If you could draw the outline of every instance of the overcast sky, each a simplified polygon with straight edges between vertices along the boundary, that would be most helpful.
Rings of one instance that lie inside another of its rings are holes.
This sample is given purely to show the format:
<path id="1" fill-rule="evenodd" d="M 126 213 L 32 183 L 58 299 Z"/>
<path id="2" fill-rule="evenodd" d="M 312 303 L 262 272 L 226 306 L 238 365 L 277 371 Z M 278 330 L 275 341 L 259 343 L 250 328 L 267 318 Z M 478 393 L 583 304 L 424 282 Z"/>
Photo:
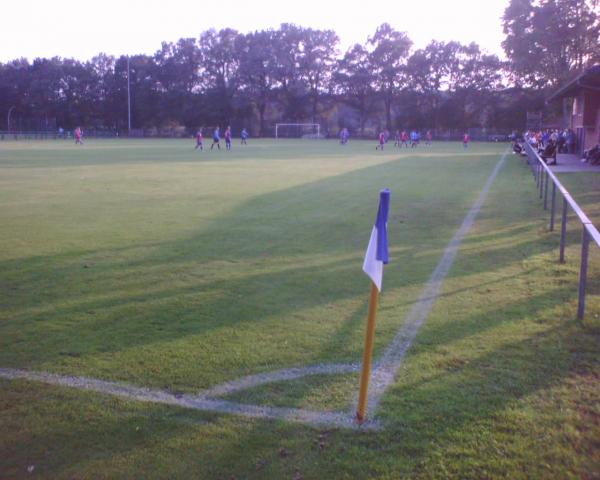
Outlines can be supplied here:
<path id="1" fill-rule="evenodd" d="M 44 0 L 3 1 L 0 34 L 0 62 L 21 57 L 29 58 L 59 56 L 86 60 L 100 52 L 116 55 L 139 53 L 151 54 L 158 50 L 162 41 L 175 41 L 182 37 L 198 37 L 200 32 L 208 29 L 229 27 L 245 32 L 273 27 L 285 22 L 336 31 L 340 38 L 340 47 L 342 51 L 355 42 L 364 43 L 380 23 L 387 22 L 398 30 L 407 32 L 417 48 L 425 46 L 430 40 L 457 40 L 464 43 L 474 41 L 491 53 L 502 54 L 501 43 L 502 39 L 501 16 L 509 0 L 395 0 L 374 1 L 302 0 L 236 0 L 209 2 L 181 0 L 103 0 L 67 2 Z"/>

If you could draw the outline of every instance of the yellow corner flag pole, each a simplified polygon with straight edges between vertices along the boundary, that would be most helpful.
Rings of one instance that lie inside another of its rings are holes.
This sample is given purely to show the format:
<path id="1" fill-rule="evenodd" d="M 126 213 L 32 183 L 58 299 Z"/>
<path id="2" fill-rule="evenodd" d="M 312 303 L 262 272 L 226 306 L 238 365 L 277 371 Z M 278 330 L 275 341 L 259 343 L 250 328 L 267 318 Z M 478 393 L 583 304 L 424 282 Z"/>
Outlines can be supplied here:
<path id="1" fill-rule="evenodd" d="M 363 271 L 371 278 L 371 290 L 368 311 L 368 316 L 360 384 L 358 408 L 356 414 L 357 419 L 360 424 L 365 420 L 368 398 L 368 388 L 370 379 L 372 358 L 378 301 L 383 281 L 383 266 L 389 262 L 387 231 L 387 224 L 390 200 L 390 189 L 381 189 L 377 218 L 372 230 L 363 265 Z"/>
<path id="2" fill-rule="evenodd" d="M 369 380 L 370 380 L 372 356 L 375 330 L 379 291 L 376 285 L 372 281 L 371 286 L 371 290 L 369 303 L 367 325 L 363 357 L 363 361 L 360 384 L 358 408 L 356 415 L 358 422 L 362 423 L 365 419 L 367 404 Z"/>

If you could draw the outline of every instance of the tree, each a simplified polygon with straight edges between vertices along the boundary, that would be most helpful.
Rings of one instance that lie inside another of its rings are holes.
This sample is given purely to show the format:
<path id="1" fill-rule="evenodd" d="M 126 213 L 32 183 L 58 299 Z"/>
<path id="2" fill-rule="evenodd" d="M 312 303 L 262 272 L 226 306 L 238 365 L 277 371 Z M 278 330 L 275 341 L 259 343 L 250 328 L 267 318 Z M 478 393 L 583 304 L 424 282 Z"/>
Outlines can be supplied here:
<path id="1" fill-rule="evenodd" d="M 247 94 L 250 102 L 256 107 L 259 117 L 259 136 L 265 135 L 265 114 L 267 106 L 272 97 L 272 93 L 277 81 L 277 65 L 275 47 L 275 31 L 267 30 L 247 34 L 240 42 L 240 61 L 239 70 L 241 91 Z"/>
<path id="2" fill-rule="evenodd" d="M 0 120 L 0 125 L 8 121 L 7 115 L 9 110 L 13 112 L 22 112 L 26 107 L 27 103 L 26 99 L 30 81 L 29 69 L 30 67 L 29 63 L 26 59 L 22 58 L 4 64 L 0 64 L 0 112 L 3 116 Z M 8 130 L 10 126 L 7 122 L 6 129 Z"/>
<path id="3" fill-rule="evenodd" d="M 210 114 L 209 119 L 221 124 L 227 124 L 231 121 L 234 112 L 233 99 L 239 80 L 239 66 L 238 31 L 227 28 L 217 31 L 213 29 L 203 32 L 200 37 L 200 56 L 202 65 L 200 85 L 206 97 L 207 109 Z"/>
<path id="4" fill-rule="evenodd" d="M 370 62 L 370 56 L 368 51 L 360 44 L 356 44 L 350 48 L 339 62 L 333 80 L 337 93 L 341 94 L 343 99 L 347 104 L 356 109 L 359 115 L 359 120 L 360 136 L 364 135 L 365 124 L 369 114 L 373 111 L 376 99 L 373 85 L 375 80 Z"/>
<path id="5" fill-rule="evenodd" d="M 491 91 L 502 87 L 501 63 L 496 55 L 489 55 L 482 52 L 477 44 L 473 42 L 468 45 L 461 45 L 453 42 L 454 57 L 449 74 L 449 90 L 454 93 L 454 110 L 457 115 L 456 124 L 466 128 L 481 123 L 481 116 L 486 108 L 486 98 Z"/>
<path id="6" fill-rule="evenodd" d="M 199 98 L 200 85 L 199 74 L 202 64 L 201 53 L 194 38 L 183 38 L 174 43 L 163 42 L 160 50 L 154 54 L 155 70 L 154 75 L 157 81 L 156 88 L 160 91 L 161 113 L 161 122 L 166 123 L 177 122 L 196 127 L 200 120 L 201 114 L 199 107 Z"/>
<path id="7" fill-rule="evenodd" d="M 577 70 L 600 60 L 600 24 L 598 18 L 598 2 L 594 0 L 511 0 L 503 15 L 503 29 L 506 36 L 502 45 L 510 61 L 513 83 L 540 87 L 549 86 L 556 86 L 569 77 L 572 71 Z"/>
<path id="8" fill-rule="evenodd" d="M 299 58 L 298 72 L 308 88 L 311 105 L 312 122 L 316 122 L 318 109 L 319 97 L 322 91 L 328 87 L 331 80 L 339 39 L 333 30 L 319 30 L 307 29 L 302 31 L 302 40 L 301 49 L 302 53 Z"/>
<path id="9" fill-rule="evenodd" d="M 385 23 L 378 27 L 374 35 L 367 40 L 373 49 L 370 54 L 376 88 L 380 91 L 383 99 L 385 109 L 386 127 L 391 130 L 391 107 L 395 96 L 399 89 L 405 85 L 406 79 L 404 75 L 406 62 L 412 42 L 405 33 L 394 30 L 389 24 Z"/>
<path id="10" fill-rule="evenodd" d="M 215 124 L 252 127 L 246 120 L 256 116 L 258 134 L 265 135 L 268 121 L 328 121 L 328 115 L 337 112 L 339 121 L 345 122 L 344 115 L 352 116 L 363 136 L 370 117 L 385 118 L 385 125 L 391 129 L 393 123 L 420 127 L 450 128 L 506 124 L 521 114 L 522 101 L 510 102 L 511 95 L 531 99 L 530 106 L 541 102 L 528 90 L 516 85 L 510 91 L 503 88 L 505 66 L 497 57 L 483 53 L 476 44 L 462 45 L 456 42 L 433 42 L 410 55 L 411 39 L 386 24 L 381 25 L 365 45 L 355 45 L 341 57 L 337 57 L 337 35 L 332 30 L 319 30 L 283 23 L 278 29 L 258 31 L 243 36 L 231 29 L 205 31 L 197 38 L 183 38 L 173 43 L 163 43 L 155 55 L 135 55 L 130 58 L 132 121 L 135 128 L 152 128 L 182 124 L 191 129 Z M 3 125 L 10 108 L 12 112 L 11 126 L 26 129 L 72 128 L 76 126 L 123 129 L 127 127 L 127 58 L 99 54 L 88 62 L 59 58 L 36 59 L 31 63 L 23 59 L 0 64 L 0 111 Z M 547 70 L 555 77 L 568 68 L 576 68 L 597 57 L 598 26 L 596 17 L 590 16 L 593 0 L 512 0 L 505 14 L 506 28 L 511 32 L 506 41 L 512 50 L 511 67 L 513 74 L 520 69 L 531 73 L 521 84 L 548 83 Z M 543 57 L 536 63 L 530 61 L 530 52 Z M 542 43 L 550 38 L 547 31 L 554 32 L 553 43 Z M 341 101 L 350 108 L 333 109 Z M 534 43 L 522 42 L 521 32 Z M 405 107 L 392 112 L 395 103 Z M 556 56 L 551 49 L 558 45 Z"/>
<path id="11" fill-rule="evenodd" d="M 456 64 L 456 54 L 459 48 L 459 44 L 455 42 L 439 42 L 434 40 L 423 49 L 418 50 L 412 54 L 407 63 L 407 68 L 410 88 L 416 92 L 421 94 L 423 98 L 423 103 L 422 107 L 431 111 L 431 118 L 429 124 L 436 130 L 439 126 L 439 107 L 442 95 L 442 90 L 448 90 L 450 83 L 450 75 Z"/>
<path id="12" fill-rule="evenodd" d="M 154 57 L 140 54 L 129 57 L 129 69 L 131 100 L 132 128 L 154 127 L 160 124 L 162 119 L 160 108 L 160 93 L 156 76 L 156 65 L 154 61 Z M 127 124 L 127 56 L 121 56 L 115 61 L 114 78 L 111 82 L 110 96 L 109 101 L 117 119 L 117 128 L 125 128 Z"/>
<path id="13" fill-rule="evenodd" d="M 294 121 L 303 121 L 306 109 L 305 101 L 307 94 L 307 87 L 305 81 L 300 75 L 300 64 L 303 48 L 302 43 L 304 39 L 304 29 L 293 24 L 283 23 L 275 33 L 275 55 L 276 63 L 275 72 L 276 78 L 280 86 L 281 99 L 284 109 L 284 119 Z"/>

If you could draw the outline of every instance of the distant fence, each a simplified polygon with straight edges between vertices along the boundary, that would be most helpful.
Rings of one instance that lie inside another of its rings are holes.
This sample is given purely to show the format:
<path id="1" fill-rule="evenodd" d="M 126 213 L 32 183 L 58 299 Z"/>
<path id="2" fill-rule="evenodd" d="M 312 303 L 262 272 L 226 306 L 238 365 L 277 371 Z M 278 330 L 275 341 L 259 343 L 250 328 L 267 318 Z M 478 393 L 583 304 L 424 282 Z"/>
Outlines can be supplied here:
<path id="1" fill-rule="evenodd" d="M 9 140 L 29 140 L 33 139 L 38 140 L 70 140 L 74 138 L 72 132 L 44 131 L 0 131 L 0 141 Z M 118 137 L 117 132 L 104 130 L 84 130 L 84 137 L 95 138 L 114 138 Z"/>
<path id="2" fill-rule="evenodd" d="M 37 139 L 54 139 L 65 138 L 63 139 L 72 138 L 65 134 L 61 135 L 54 131 L 50 132 L 38 131 L 0 131 L 0 141 L 7 140 L 14 140 Z"/>
<path id="3" fill-rule="evenodd" d="M 120 135 L 117 131 L 103 129 L 83 128 L 84 138 L 116 138 L 121 136 L 125 138 L 189 138 L 195 135 L 196 130 L 183 127 L 166 127 L 164 128 L 155 128 L 133 129 L 127 135 L 126 131 Z M 70 130 L 61 133 L 56 130 L 20 130 L 18 131 L 0 131 L 0 140 L 25 140 L 30 139 L 45 140 L 74 139 L 73 134 Z M 466 130 L 472 140 L 477 141 L 500 142 L 508 141 L 509 138 L 507 134 L 488 129 L 471 128 Z M 460 141 L 463 137 L 465 130 L 432 130 L 434 141 Z M 366 139 L 371 140 L 376 138 L 379 132 L 373 133 L 367 131 L 361 136 L 356 132 L 351 135 L 351 139 Z M 325 138 L 338 138 L 339 132 L 330 130 L 328 132 L 321 128 L 321 135 Z M 275 138 L 275 132 L 274 128 L 262 137 L 263 138 Z M 212 128 L 203 128 L 204 134 L 208 136 L 212 134 Z M 421 130 L 422 140 L 427 130 Z M 394 139 L 394 132 L 390 132 L 390 140 Z M 239 132 L 233 129 L 234 136 L 239 136 Z"/>
<path id="4" fill-rule="evenodd" d="M 579 290 L 577 318 L 583 321 L 585 310 L 585 305 L 589 249 L 590 239 L 600 248 L 600 234 L 591 221 L 542 159 L 529 143 L 525 142 L 528 163 L 532 170 L 536 183 L 536 187 L 539 192 L 539 198 L 543 200 L 544 210 L 548 210 L 548 193 L 550 180 L 552 183 L 552 189 L 550 201 L 551 207 L 549 230 L 553 231 L 555 226 L 556 204 L 557 190 L 561 193 L 563 198 L 561 224 L 560 249 L 559 261 L 564 264 L 565 258 L 564 254 L 566 243 L 567 214 L 569 205 L 580 220 L 582 227 L 581 258 L 579 282 Z"/>

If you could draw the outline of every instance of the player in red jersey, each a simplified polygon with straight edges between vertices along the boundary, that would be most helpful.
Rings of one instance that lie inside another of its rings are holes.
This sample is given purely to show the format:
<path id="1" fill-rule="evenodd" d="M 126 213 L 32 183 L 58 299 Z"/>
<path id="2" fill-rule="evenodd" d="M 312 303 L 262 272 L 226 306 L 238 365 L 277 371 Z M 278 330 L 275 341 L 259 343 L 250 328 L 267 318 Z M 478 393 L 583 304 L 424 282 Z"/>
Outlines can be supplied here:
<path id="1" fill-rule="evenodd" d="M 401 133 L 401 144 L 407 148 L 408 148 L 409 144 L 408 146 L 409 135 L 407 131 L 405 130 L 404 129 Z"/>
<path id="2" fill-rule="evenodd" d="M 426 134 L 426 138 L 425 145 L 431 145 L 432 139 L 432 132 L 431 130 L 427 130 Z"/>
<path id="3" fill-rule="evenodd" d="M 465 133 L 463 136 L 463 146 L 465 149 L 468 148 L 469 140 L 470 142 L 470 137 L 468 133 Z"/>
<path id="4" fill-rule="evenodd" d="M 196 134 L 196 143 L 195 150 L 199 149 L 202 150 L 203 150 L 203 138 L 202 129 L 199 129 Z"/>
<path id="5" fill-rule="evenodd" d="M 378 137 L 379 141 L 379 145 L 376 146 L 376 150 L 379 149 L 383 151 L 385 142 L 386 135 L 385 137 L 385 132 L 381 131 Z"/>
<path id="6" fill-rule="evenodd" d="M 75 139 L 75 144 L 78 144 L 83 145 L 83 143 L 82 139 L 83 133 L 80 127 L 79 126 L 75 129 L 74 133 Z"/>

